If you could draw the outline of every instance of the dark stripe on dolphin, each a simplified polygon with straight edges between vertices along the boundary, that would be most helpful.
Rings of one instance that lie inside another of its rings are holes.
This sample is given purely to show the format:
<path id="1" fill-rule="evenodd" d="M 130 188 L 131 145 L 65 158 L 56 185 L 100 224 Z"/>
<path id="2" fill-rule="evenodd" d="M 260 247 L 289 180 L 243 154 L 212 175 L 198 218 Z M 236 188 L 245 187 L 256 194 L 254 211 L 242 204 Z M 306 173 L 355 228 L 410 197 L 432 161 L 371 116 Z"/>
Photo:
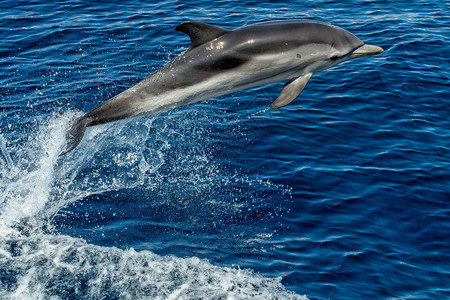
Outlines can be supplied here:
<path id="1" fill-rule="evenodd" d="M 221 71 L 233 69 L 238 67 L 244 64 L 248 61 L 248 59 L 240 57 L 234 56 L 226 56 L 221 58 L 220 58 L 207 64 L 202 64 L 195 67 L 197 70 L 208 71 Z"/>

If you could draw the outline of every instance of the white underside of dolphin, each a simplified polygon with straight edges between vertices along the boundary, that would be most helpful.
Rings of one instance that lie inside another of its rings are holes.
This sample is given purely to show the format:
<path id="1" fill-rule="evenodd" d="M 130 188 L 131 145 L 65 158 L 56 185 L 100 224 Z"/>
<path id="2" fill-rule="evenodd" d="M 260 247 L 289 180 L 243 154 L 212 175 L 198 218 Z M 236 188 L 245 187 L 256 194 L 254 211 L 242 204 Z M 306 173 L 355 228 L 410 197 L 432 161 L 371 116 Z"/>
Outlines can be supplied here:
<path id="1" fill-rule="evenodd" d="M 166 111 L 184 105 L 273 82 L 288 80 L 277 99 L 271 104 L 271 108 L 279 108 L 288 104 L 298 97 L 306 85 L 312 74 L 329 68 L 347 60 L 382 53 L 382 48 L 365 44 L 351 33 L 333 25 L 309 20 L 285 20 L 259 23 L 237 29 L 232 31 L 200 22 L 189 22 L 179 25 L 175 30 L 185 32 L 191 39 L 191 47 L 157 71 L 137 84 L 112 98 L 77 120 L 67 134 L 67 148 L 63 154 L 70 152 L 81 142 L 86 127 L 105 123 L 141 115 L 150 115 Z"/>

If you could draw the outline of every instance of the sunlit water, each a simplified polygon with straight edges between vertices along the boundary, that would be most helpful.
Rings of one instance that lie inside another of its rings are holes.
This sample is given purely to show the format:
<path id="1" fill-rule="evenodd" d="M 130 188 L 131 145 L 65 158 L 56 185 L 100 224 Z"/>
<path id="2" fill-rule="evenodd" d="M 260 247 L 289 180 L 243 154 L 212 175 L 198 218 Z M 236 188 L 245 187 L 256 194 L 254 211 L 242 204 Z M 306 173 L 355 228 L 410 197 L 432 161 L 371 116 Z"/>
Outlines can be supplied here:
<path id="1" fill-rule="evenodd" d="M 425 298 L 442 299 L 450 297 L 450 175 L 449 66 L 450 34 L 447 2 L 328 1 L 282 2 L 249 2 L 165 1 L 154 4 L 138 1 L 98 4 L 82 1 L 52 3 L 6 1 L 1 4 L 0 74 L 0 299 L 262 299 Z M 79 147 L 67 156 L 58 157 L 65 146 L 65 134 L 72 120 L 142 79 L 187 48 L 190 39 L 173 29 L 186 20 L 201 21 L 231 29 L 258 21 L 305 17 L 329 22 L 353 32 L 365 42 L 383 47 L 386 51 L 378 56 L 352 61 L 313 76 L 300 98 L 281 110 L 268 109 L 284 83 L 273 84 L 184 107 L 156 116 L 142 117 L 90 128 Z"/>

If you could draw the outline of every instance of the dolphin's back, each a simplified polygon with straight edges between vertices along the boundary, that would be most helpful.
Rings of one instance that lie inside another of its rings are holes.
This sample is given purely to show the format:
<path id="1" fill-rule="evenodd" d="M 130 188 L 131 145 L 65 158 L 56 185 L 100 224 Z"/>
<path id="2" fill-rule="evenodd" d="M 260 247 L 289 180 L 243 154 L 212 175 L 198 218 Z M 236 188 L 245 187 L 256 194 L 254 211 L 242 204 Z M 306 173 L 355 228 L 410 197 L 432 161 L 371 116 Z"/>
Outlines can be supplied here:
<path id="1" fill-rule="evenodd" d="M 297 43 L 320 43 L 332 45 L 339 50 L 343 52 L 350 52 L 363 45 L 364 43 L 357 37 L 351 33 L 339 27 L 330 24 L 312 20 L 300 19 L 293 19 L 295 20 L 274 21 L 270 21 L 258 23 L 240 28 L 234 31 L 238 35 L 245 38 L 250 37 L 261 38 L 263 43 L 269 39 L 283 41 L 295 41 Z M 273 37 L 268 37 L 269 34 Z"/>

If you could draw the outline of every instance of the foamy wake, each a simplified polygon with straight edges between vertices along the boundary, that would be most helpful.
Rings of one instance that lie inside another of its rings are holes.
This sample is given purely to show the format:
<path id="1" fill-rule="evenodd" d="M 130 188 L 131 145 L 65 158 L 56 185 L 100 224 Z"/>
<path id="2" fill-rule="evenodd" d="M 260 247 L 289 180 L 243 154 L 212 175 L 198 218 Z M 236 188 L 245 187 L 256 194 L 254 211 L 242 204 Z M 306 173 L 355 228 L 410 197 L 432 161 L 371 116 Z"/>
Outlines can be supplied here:
<path id="1" fill-rule="evenodd" d="M 86 140 L 95 139 L 95 144 L 101 144 L 105 139 L 121 151 L 107 154 L 95 152 L 95 148 L 84 152 L 82 143 L 76 155 L 59 158 L 59 154 L 65 146 L 65 131 L 74 115 L 65 115 L 42 123 L 36 130 L 36 134 L 19 145 L 10 145 L 4 134 L 0 136 L 0 299 L 222 299 L 308 299 L 286 290 L 280 282 L 281 278 L 266 278 L 249 270 L 215 266 L 207 261 L 196 258 L 179 258 L 172 256 L 160 256 L 148 251 L 137 252 L 132 249 L 124 250 L 112 247 L 102 247 L 89 244 L 84 240 L 50 232 L 52 216 L 66 205 L 92 194 L 142 185 L 147 174 L 154 171 L 161 165 L 163 160 L 158 149 L 147 149 L 151 155 L 142 156 L 143 142 L 152 121 L 119 124 L 94 128 L 87 133 Z M 125 138 L 132 130 L 136 139 Z M 96 171 L 96 165 L 102 165 L 102 173 Z"/>
<path id="2" fill-rule="evenodd" d="M 213 266 L 206 260 L 201 260 L 195 257 L 182 259 L 172 256 L 159 256 L 148 251 L 137 252 L 132 249 L 126 250 L 89 245 L 83 240 L 60 235 L 41 234 L 24 235 L 12 234 L 2 237 L 0 259 L 3 280 L 1 285 L 0 298 L 7 299 L 48 299 L 52 297 L 65 299 L 69 298 L 86 299 L 308 299 L 287 291 L 280 283 L 280 278 L 272 279 L 266 278 L 249 270 Z"/>

